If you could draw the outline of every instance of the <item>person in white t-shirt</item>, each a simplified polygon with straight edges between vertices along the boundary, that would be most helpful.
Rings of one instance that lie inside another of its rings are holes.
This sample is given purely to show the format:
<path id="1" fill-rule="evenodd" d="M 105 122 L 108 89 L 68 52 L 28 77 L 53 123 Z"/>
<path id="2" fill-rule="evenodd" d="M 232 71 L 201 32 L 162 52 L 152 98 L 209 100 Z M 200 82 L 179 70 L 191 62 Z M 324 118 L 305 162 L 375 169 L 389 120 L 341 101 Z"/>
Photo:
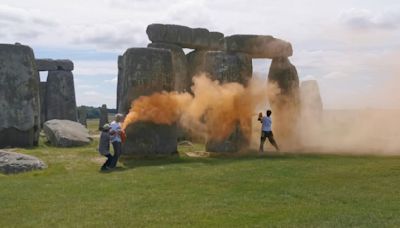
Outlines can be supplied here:
<path id="1" fill-rule="evenodd" d="M 261 112 L 259 115 L 258 120 L 261 122 L 262 126 L 261 132 L 260 145 L 259 152 L 262 153 L 264 152 L 263 148 L 266 138 L 268 138 L 269 142 L 275 147 L 278 152 L 279 150 L 279 148 L 275 140 L 274 139 L 272 131 L 272 121 L 271 117 L 270 117 L 272 113 L 271 110 L 267 110 L 266 112 L 266 116 L 263 117 Z"/>
<path id="2" fill-rule="evenodd" d="M 114 151 L 113 160 L 110 165 L 111 169 L 115 167 L 122 152 L 122 144 L 121 133 L 122 129 L 121 127 L 123 119 L 123 115 L 121 114 L 116 114 L 115 116 L 115 120 L 110 124 L 110 128 L 109 132 L 110 136 L 110 140 L 112 144 Z"/>

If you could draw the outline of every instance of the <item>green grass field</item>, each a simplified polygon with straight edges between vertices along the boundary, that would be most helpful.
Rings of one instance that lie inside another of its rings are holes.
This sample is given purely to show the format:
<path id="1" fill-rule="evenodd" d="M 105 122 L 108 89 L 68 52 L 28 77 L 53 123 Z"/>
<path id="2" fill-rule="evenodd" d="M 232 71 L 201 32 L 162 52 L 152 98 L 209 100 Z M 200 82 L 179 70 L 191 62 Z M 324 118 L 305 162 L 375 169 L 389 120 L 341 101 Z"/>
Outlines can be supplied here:
<path id="1" fill-rule="evenodd" d="M 103 160 L 95 150 L 97 139 L 89 146 L 79 148 L 63 149 L 48 146 L 42 141 L 39 147 L 32 149 L 17 149 L 18 152 L 34 155 L 44 160 L 48 165 L 48 169 L 15 175 L 0 175 L 0 227 L 190 227 L 335 227 L 400 227 L 400 157 L 349 156 L 327 155 L 301 155 L 285 154 L 262 157 L 253 155 L 231 158 L 191 158 L 183 155 L 185 151 L 203 150 L 202 145 L 179 148 L 181 156 L 167 159 L 141 160 L 122 161 L 116 170 L 106 173 L 99 172 L 99 168 Z M 90 127 L 97 126 L 91 122 Z"/>

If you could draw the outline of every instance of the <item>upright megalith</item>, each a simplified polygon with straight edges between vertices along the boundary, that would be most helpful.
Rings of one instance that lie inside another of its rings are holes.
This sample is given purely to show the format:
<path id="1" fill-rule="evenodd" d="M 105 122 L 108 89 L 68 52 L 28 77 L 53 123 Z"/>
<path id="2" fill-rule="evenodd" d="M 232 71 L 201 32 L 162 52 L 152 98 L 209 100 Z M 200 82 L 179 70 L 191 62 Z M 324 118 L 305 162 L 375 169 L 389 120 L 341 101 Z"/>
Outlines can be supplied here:
<path id="1" fill-rule="evenodd" d="M 171 51 L 165 49 L 153 48 L 130 48 L 123 54 L 124 64 L 124 69 L 123 73 L 124 77 L 123 84 L 122 105 L 121 110 L 123 114 L 128 114 L 132 102 L 140 96 L 149 95 L 155 92 L 168 91 L 173 91 L 175 86 Z M 123 147 L 124 154 L 127 155 L 143 157 L 148 156 L 163 156 L 175 154 L 177 151 L 177 147 L 176 124 L 166 125 L 138 121 L 129 124 L 126 129 L 126 133 L 127 139 Z"/>
<path id="2" fill-rule="evenodd" d="M 97 129 L 102 130 L 104 125 L 104 124 L 109 123 L 108 116 L 108 110 L 106 104 L 103 104 L 100 108 L 100 113 L 99 124 L 99 128 Z"/>
<path id="3" fill-rule="evenodd" d="M 40 103 L 39 86 L 40 80 L 36 65 L 33 51 L 30 47 L 22 45 L 0 44 L 0 147 L 15 146 L 21 146 L 21 147 L 37 145 L 39 136 L 40 126 Z"/>
<path id="4" fill-rule="evenodd" d="M 187 61 L 186 56 L 182 48 L 179 46 L 173 44 L 163 43 L 151 43 L 147 45 L 150 48 L 159 48 L 163 49 L 170 50 L 172 55 L 172 61 L 174 76 L 174 90 L 179 92 L 183 92 L 191 90 L 189 86 L 191 81 L 188 77 L 187 66 Z"/>
<path id="5" fill-rule="evenodd" d="M 123 87 L 122 83 L 123 83 L 123 64 L 123 56 L 118 56 L 118 68 L 117 85 L 117 97 L 116 106 L 117 112 L 121 112 L 120 108 L 121 104 L 121 100 L 120 100 L 122 92 Z"/>
<path id="6" fill-rule="evenodd" d="M 307 122 L 318 122 L 320 121 L 322 117 L 323 105 L 317 80 L 307 80 L 301 82 L 300 91 L 301 111 L 302 117 L 306 119 Z"/>
<path id="7" fill-rule="evenodd" d="M 295 133 L 297 129 L 300 112 L 300 105 L 299 82 L 297 71 L 294 65 L 293 66 L 287 57 L 279 57 L 272 60 L 268 76 L 268 82 L 272 91 L 269 99 L 274 119 L 273 130 L 277 137 L 279 143 L 285 147 L 293 147 L 297 146 L 297 137 Z"/>
<path id="8" fill-rule="evenodd" d="M 39 95 L 40 93 L 40 124 L 42 128 L 43 126 L 43 124 L 46 120 L 46 98 L 45 100 L 46 94 L 46 83 L 48 82 L 40 82 Z"/>
<path id="9" fill-rule="evenodd" d="M 69 120 L 73 121 L 77 121 L 77 111 L 75 95 L 74 83 L 73 76 L 72 72 L 68 71 L 60 70 L 54 71 L 49 71 L 46 85 L 46 120 L 59 119 Z"/>
<path id="10" fill-rule="evenodd" d="M 223 42 L 225 50 L 229 52 L 241 52 L 249 54 L 253 58 L 270 58 L 287 57 L 292 56 L 293 52 L 292 47 L 290 43 L 280 39 L 274 38 L 273 36 L 261 35 L 234 35 L 225 37 Z"/>
<path id="11" fill-rule="evenodd" d="M 190 72 L 189 75 L 194 76 L 201 73 L 207 74 L 211 79 L 220 81 L 221 83 L 236 82 L 245 86 L 252 75 L 252 60 L 247 54 L 241 53 L 228 53 L 221 51 L 194 51 L 188 54 L 188 59 Z M 244 129 L 240 129 L 238 120 L 237 126 L 230 136 L 222 140 L 219 140 L 208 138 L 206 144 L 206 150 L 212 152 L 236 152 L 248 146 L 249 140 L 249 133 L 244 131 Z M 249 116 L 249 120 L 248 126 L 251 126 L 251 120 Z M 220 126 L 213 126 L 217 128 Z"/>
<path id="12" fill-rule="evenodd" d="M 147 28 L 146 32 L 150 40 L 155 43 L 166 43 L 175 44 L 183 48 L 199 49 L 208 50 L 222 50 L 223 46 L 220 45 L 223 38 L 223 34 L 218 32 L 211 32 L 204 28 L 190 28 L 186 26 L 167 24 L 150 24 Z"/>
<path id="13" fill-rule="evenodd" d="M 78 112 L 78 122 L 86 127 L 87 127 L 87 110 L 85 106 L 82 106 L 77 108 Z"/>

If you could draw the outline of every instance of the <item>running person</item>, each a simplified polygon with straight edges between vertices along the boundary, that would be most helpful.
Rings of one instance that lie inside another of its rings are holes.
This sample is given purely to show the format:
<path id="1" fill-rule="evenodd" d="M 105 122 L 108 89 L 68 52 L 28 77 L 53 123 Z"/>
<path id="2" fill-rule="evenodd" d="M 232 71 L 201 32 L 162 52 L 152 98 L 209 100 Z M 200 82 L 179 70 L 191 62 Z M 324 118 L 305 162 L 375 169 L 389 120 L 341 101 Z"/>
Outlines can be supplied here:
<path id="1" fill-rule="evenodd" d="M 279 148 L 275 140 L 274 139 L 272 131 L 272 120 L 270 116 L 272 114 L 271 110 L 267 110 L 266 112 L 266 116 L 263 117 L 261 112 L 259 115 L 258 120 L 261 122 L 262 126 L 261 136 L 260 141 L 260 145 L 259 152 L 262 153 L 264 152 L 263 147 L 264 147 L 264 143 L 267 137 L 269 141 L 274 147 L 275 147 L 278 152 L 279 150 Z"/>

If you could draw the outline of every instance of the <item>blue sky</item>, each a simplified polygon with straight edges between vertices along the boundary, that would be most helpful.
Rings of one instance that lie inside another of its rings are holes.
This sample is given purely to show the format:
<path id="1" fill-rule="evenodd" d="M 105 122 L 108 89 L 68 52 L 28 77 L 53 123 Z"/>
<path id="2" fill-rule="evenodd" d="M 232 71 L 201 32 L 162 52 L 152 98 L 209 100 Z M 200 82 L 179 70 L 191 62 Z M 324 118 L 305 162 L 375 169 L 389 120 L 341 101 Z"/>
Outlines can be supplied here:
<path id="1" fill-rule="evenodd" d="M 265 0 L 243 1 L 199 0 L 195 1 L 139 0 L 134 1 L 122 0 L 53 1 L 49 0 L 1 0 L 0 5 L 0 43 L 20 42 L 32 46 L 37 58 L 66 58 L 74 61 L 75 87 L 78 105 L 88 105 L 99 106 L 104 103 L 111 107 L 115 107 L 117 64 L 117 56 L 122 54 L 128 47 L 145 47 L 149 41 L 145 32 L 148 23 L 163 23 L 180 24 L 192 27 L 203 27 L 229 35 L 236 34 L 256 34 L 271 35 L 292 42 L 295 54 L 290 59 L 297 68 L 301 80 L 316 79 L 319 83 L 324 104 L 328 108 L 345 108 L 378 107 L 400 108 L 400 93 L 397 88 L 400 84 L 397 60 L 400 55 L 400 2 L 388 0 L 378 1 L 357 0 L 321 1 L 314 0 L 292 1 L 287 0 L 275 1 Z M 270 60 L 254 60 L 253 67 L 262 77 L 266 77 Z"/>

